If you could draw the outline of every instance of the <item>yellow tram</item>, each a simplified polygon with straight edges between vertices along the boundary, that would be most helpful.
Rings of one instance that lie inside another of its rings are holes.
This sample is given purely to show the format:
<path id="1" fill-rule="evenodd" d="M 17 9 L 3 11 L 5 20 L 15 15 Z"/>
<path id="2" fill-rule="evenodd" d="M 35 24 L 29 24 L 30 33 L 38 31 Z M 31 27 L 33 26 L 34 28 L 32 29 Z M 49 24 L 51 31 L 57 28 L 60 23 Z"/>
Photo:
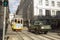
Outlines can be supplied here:
<path id="1" fill-rule="evenodd" d="M 12 25 L 11 26 L 13 31 L 20 30 L 20 32 L 23 28 L 23 18 L 14 18 L 11 23 Z"/>

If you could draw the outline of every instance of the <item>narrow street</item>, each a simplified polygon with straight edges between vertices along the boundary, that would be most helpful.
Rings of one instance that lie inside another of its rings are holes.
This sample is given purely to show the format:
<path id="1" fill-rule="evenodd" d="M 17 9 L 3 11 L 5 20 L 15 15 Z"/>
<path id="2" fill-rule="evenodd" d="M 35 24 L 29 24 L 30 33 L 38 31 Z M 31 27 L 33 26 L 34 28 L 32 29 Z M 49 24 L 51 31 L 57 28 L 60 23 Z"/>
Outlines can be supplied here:
<path id="1" fill-rule="evenodd" d="M 60 0 L 0 0 L 0 40 L 60 40 Z M 32 32 L 33 31 L 35 32 Z"/>
<path id="2" fill-rule="evenodd" d="M 20 31 L 22 32 L 18 31 L 12 31 L 11 26 L 9 24 L 7 31 L 6 36 L 9 36 L 8 40 L 60 40 L 60 36 L 56 33 L 50 32 L 47 33 L 49 34 L 36 34 L 29 32 L 28 31 L 28 30 L 25 26 L 24 30 Z"/>

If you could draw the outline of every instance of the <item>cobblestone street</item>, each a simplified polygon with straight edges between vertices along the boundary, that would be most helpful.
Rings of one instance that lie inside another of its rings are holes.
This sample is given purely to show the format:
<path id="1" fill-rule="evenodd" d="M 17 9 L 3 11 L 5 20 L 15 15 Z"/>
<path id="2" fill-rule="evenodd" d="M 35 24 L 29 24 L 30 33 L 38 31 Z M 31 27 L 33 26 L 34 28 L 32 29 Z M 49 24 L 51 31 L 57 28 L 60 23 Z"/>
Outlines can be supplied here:
<path id="1" fill-rule="evenodd" d="M 16 31 L 12 31 L 10 24 L 9 27 L 8 27 L 6 36 L 9 36 L 9 39 L 7 40 L 60 40 L 60 36 L 56 33 L 50 32 L 47 34 L 37 34 L 29 32 L 28 31 L 28 30 L 25 26 L 24 30 L 20 31 L 22 32 Z"/>

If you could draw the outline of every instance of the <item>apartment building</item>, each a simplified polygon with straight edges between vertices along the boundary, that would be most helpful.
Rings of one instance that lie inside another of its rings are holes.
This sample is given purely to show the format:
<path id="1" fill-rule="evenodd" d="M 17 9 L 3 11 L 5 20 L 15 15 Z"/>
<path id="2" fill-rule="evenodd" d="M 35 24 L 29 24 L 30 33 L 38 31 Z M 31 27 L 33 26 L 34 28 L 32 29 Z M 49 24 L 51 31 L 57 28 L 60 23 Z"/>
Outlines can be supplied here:
<path id="1" fill-rule="evenodd" d="M 38 18 L 39 15 L 40 17 L 43 16 L 49 16 L 53 17 L 58 16 L 59 18 L 60 14 L 60 0 L 21 0 L 20 4 L 18 8 L 19 9 L 17 13 L 18 14 L 23 15 L 24 20 L 28 20 L 28 19 L 32 20 L 34 18 Z"/>
<path id="2" fill-rule="evenodd" d="M 38 19 L 44 19 L 50 21 L 51 22 L 52 19 L 56 20 L 55 19 L 59 19 L 60 18 L 60 0 L 21 0 L 20 4 L 18 8 L 19 10 L 17 12 L 18 15 L 22 15 L 24 19 L 24 21 L 28 21 L 28 20 L 38 20 Z M 54 19 L 55 18 L 55 19 Z"/>
<path id="3" fill-rule="evenodd" d="M 52 16 L 52 17 L 56 16 L 60 16 L 60 0 L 37 0 L 39 1 L 35 0 L 34 1 L 34 15 L 36 16 L 40 15 L 38 16 Z"/>

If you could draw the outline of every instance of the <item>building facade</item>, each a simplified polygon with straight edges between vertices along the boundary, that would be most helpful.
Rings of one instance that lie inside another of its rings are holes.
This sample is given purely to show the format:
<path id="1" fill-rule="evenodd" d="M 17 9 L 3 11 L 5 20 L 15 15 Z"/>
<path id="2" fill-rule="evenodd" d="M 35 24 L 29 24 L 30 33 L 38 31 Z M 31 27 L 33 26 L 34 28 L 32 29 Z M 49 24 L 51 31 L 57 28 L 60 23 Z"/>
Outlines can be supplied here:
<path id="1" fill-rule="evenodd" d="M 22 15 L 24 19 L 24 21 L 31 19 L 32 19 L 33 13 L 33 9 L 32 11 L 33 7 L 33 0 L 21 0 L 20 5 L 19 4 L 18 9 L 16 13 L 18 15 Z M 31 3 L 32 3 L 32 4 L 31 5 Z"/>
<path id="2" fill-rule="evenodd" d="M 47 15 L 55 16 L 59 14 L 58 11 L 60 11 L 60 0 L 37 0 L 39 1 L 34 0 L 34 11 L 35 11 L 34 15 L 37 15 L 35 16 L 40 15 L 46 16 Z M 48 10 L 48 14 L 47 12 Z M 37 11 L 36 12 L 36 10 L 37 10 Z"/>
<path id="3" fill-rule="evenodd" d="M 35 17 L 36 19 L 38 15 L 39 16 L 50 16 L 55 17 L 56 16 L 60 16 L 60 0 L 21 0 L 20 5 L 18 8 L 19 10 L 17 14 L 23 15 L 23 17 L 25 20 L 32 19 Z"/>
<path id="4" fill-rule="evenodd" d="M 3 12 L 3 7 L 4 6 L 0 5 L 0 40 L 1 40 L 1 38 L 3 31 L 3 22 L 4 16 L 3 14 L 4 10 Z M 1 1 L 3 0 L 0 0 Z"/>

